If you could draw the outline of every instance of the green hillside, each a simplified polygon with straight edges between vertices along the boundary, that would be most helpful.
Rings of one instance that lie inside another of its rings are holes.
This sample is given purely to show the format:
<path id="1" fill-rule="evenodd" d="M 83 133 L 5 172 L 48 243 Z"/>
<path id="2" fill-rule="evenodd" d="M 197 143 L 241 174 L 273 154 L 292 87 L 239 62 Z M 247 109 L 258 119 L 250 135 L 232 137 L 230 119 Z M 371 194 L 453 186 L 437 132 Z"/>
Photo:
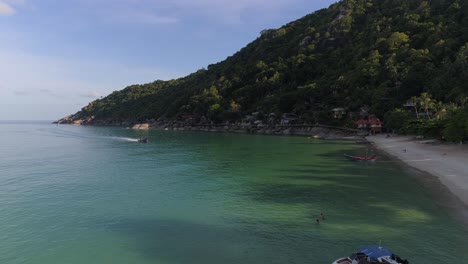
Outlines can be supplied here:
<path id="1" fill-rule="evenodd" d="M 135 122 L 159 118 L 180 119 L 188 115 L 206 117 L 214 122 L 236 121 L 253 112 L 259 112 L 259 118 L 266 117 L 271 113 L 278 115 L 289 113 L 297 114 L 299 123 L 316 123 L 353 126 L 352 116 L 337 120 L 331 117 L 332 108 L 345 108 L 347 112 L 358 112 L 364 107 L 381 118 L 395 118 L 395 111 L 411 98 L 427 92 L 432 103 L 426 112 L 436 113 L 442 110 L 450 112 L 462 112 L 468 96 L 468 1 L 460 0 L 344 0 L 279 28 L 262 31 L 258 38 L 227 59 L 180 79 L 130 86 L 91 103 L 73 116 L 74 119 L 92 117 L 96 120 L 131 121 Z"/>

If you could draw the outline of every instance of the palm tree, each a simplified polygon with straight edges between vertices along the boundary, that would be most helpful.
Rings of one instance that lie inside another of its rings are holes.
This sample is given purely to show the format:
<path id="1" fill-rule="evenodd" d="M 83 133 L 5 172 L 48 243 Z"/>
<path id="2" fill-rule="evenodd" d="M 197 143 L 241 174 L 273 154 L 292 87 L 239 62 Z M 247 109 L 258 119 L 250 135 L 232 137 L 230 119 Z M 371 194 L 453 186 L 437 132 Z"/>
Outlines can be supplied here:
<path id="1" fill-rule="evenodd" d="M 420 100 L 419 98 L 415 96 L 416 97 L 412 97 L 411 100 L 412 104 L 413 102 L 413 107 L 414 107 L 417 119 L 419 119 L 419 114 L 418 107 Z"/>
<path id="2" fill-rule="evenodd" d="M 434 101 L 428 93 L 422 93 L 419 98 L 419 103 L 421 107 L 421 108 L 425 110 L 426 116 L 429 119 L 431 119 L 431 115 L 430 117 L 429 112 L 430 109 L 434 109 L 435 103 Z"/>

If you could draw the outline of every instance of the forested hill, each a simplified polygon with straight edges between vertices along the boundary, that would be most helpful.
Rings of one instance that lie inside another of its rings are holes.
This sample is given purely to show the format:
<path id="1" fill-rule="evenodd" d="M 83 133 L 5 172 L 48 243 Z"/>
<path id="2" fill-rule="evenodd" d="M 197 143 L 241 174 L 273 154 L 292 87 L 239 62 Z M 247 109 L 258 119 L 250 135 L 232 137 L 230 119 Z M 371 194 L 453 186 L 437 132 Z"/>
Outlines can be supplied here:
<path id="1" fill-rule="evenodd" d="M 215 122 L 239 120 L 253 112 L 258 112 L 259 119 L 272 113 L 279 115 L 286 113 L 297 114 L 299 123 L 323 123 L 338 122 L 330 117 L 332 108 L 344 108 L 348 112 L 358 112 L 363 106 L 382 119 L 388 112 L 400 107 L 410 98 L 425 93 L 429 94 L 434 102 L 451 103 L 461 106 L 465 104 L 468 92 L 468 0 L 344 0 L 276 29 L 268 29 L 261 32 L 258 38 L 227 59 L 179 79 L 131 86 L 94 101 L 74 115 L 71 119 L 87 119 L 90 124 L 93 120 L 136 121 L 163 118 L 175 120 L 190 116 L 204 116 Z M 347 117 L 339 122 L 353 124 Z"/>

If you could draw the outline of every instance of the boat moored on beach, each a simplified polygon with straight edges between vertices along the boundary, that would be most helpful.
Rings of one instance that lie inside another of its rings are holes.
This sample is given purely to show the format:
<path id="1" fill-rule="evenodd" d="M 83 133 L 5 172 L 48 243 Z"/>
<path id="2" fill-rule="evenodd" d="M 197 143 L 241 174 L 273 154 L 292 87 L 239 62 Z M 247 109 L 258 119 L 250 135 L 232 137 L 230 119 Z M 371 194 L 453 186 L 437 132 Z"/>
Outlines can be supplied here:
<path id="1" fill-rule="evenodd" d="M 358 251 L 352 254 L 348 257 L 343 257 L 334 261 L 332 264 L 377 264 L 381 263 L 390 264 L 410 264 L 406 259 L 404 260 L 398 256 L 393 254 L 389 249 L 382 246 L 376 245 L 367 245 L 369 246 L 364 246 L 358 249 Z"/>
<path id="2" fill-rule="evenodd" d="M 368 156 L 370 157 L 364 156 L 353 156 L 345 154 L 344 155 L 344 156 L 352 160 L 357 161 L 375 161 L 377 160 L 377 156 L 376 155 Z"/>
<path id="3" fill-rule="evenodd" d="M 365 156 L 356 156 L 344 154 L 344 156 L 354 161 L 376 161 L 377 159 L 377 155 L 374 154 L 374 155 L 369 156 L 369 149 L 366 149 L 366 151 Z"/>

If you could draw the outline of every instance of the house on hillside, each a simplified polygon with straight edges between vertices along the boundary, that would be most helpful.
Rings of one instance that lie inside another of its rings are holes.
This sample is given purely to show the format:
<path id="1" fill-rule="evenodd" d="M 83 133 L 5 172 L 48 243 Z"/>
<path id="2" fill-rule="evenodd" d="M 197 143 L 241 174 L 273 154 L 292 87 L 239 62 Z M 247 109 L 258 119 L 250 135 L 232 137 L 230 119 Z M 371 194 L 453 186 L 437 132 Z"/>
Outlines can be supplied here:
<path id="1" fill-rule="evenodd" d="M 346 110 L 343 108 L 336 108 L 332 109 L 332 114 L 335 119 L 339 119 L 344 118 L 342 117 L 346 115 Z"/>
<path id="2" fill-rule="evenodd" d="M 409 100 L 404 104 L 403 105 L 407 112 L 414 116 L 415 117 L 417 117 L 417 111 L 415 103 L 411 100 Z"/>
<path id="3" fill-rule="evenodd" d="M 435 114 L 431 111 L 423 112 L 425 111 L 418 111 L 417 105 L 411 100 L 409 100 L 402 106 L 404 106 L 408 113 L 410 113 L 413 117 L 425 119 L 433 119 Z"/>
<path id="4" fill-rule="evenodd" d="M 407 100 L 405 104 L 403 106 L 407 108 L 415 108 L 415 103 L 411 100 Z"/>

